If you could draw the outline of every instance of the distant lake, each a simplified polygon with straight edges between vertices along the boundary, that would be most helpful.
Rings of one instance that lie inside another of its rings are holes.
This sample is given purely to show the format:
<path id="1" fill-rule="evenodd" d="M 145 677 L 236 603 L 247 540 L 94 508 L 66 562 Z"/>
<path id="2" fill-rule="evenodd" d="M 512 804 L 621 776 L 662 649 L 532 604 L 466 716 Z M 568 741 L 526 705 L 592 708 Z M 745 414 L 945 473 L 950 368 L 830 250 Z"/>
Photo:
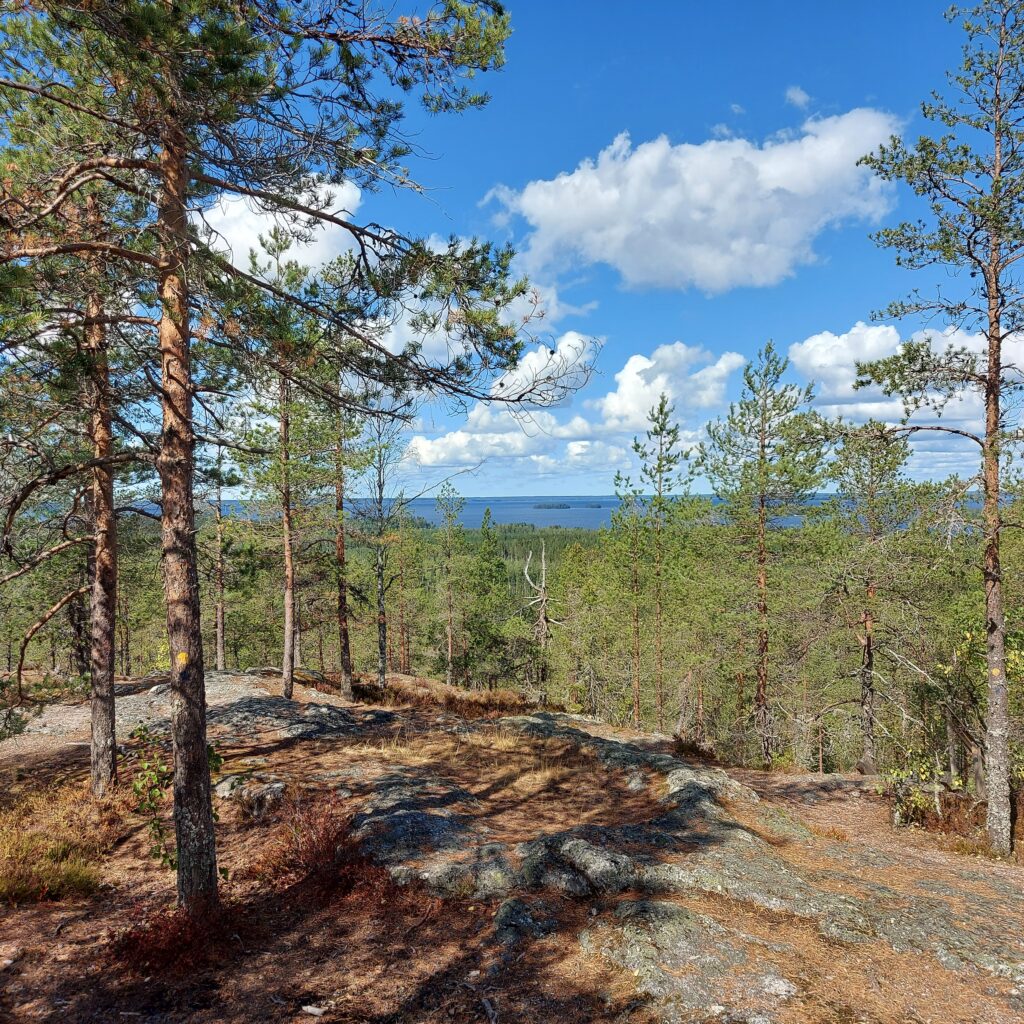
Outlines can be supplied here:
<path id="1" fill-rule="evenodd" d="M 519 523 L 542 527 L 559 527 L 597 529 L 610 526 L 612 513 L 618 508 L 619 502 L 615 495 L 605 496 L 530 496 L 466 497 L 460 521 L 465 528 L 479 528 L 486 509 L 490 508 L 493 521 L 497 523 Z M 425 497 L 410 501 L 410 513 L 435 525 L 441 521 L 433 497 Z M 802 516 L 791 516 L 773 521 L 776 526 L 799 526 Z M 818 506 L 833 496 L 823 493 L 808 499 L 808 505 Z"/>
<path id="2" fill-rule="evenodd" d="M 465 497 L 460 523 L 467 528 L 479 528 L 486 509 L 490 508 L 494 523 L 522 523 L 542 527 L 554 526 L 595 529 L 610 525 L 612 512 L 618 507 L 618 499 L 613 496 L 533 496 Z M 433 496 L 410 501 L 410 514 L 437 525 L 440 519 Z"/>
<path id="3" fill-rule="evenodd" d="M 612 515 L 619 503 L 615 495 L 597 496 L 513 496 L 465 497 L 460 522 L 467 529 L 478 529 L 486 509 L 490 508 L 493 522 L 501 524 L 525 524 L 540 528 L 553 527 L 599 529 L 610 525 Z M 409 512 L 415 517 L 434 525 L 441 522 L 434 496 L 413 499 L 409 504 Z M 800 526 L 803 516 L 794 515 L 773 519 L 772 526 Z M 229 500 L 224 503 L 231 513 L 242 516 L 247 514 L 245 503 L 238 500 Z M 808 499 L 808 506 L 818 506 L 834 496 L 826 493 L 819 493 Z M 354 495 L 349 501 L 349 509 L 355 513 L 366 500 Z M 977 507 L 977 502 L 968 502 L 970 507 Z"/>

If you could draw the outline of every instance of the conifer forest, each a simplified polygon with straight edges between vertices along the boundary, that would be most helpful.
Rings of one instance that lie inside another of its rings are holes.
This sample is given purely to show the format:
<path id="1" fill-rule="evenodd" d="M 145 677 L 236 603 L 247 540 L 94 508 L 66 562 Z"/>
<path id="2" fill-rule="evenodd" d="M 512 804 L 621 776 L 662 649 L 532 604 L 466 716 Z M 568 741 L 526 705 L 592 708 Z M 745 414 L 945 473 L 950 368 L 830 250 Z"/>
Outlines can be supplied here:
<path id="1" fill-rule="evenodd" d="M 1024 1 L 821 8 L 798 0 L 768 13 L 742 0 L 732 14 L 657 1 L 634 8 L 489 0 L 0 0 L 0 1020 L 449 1022 L 1008 1022 L 1024 1020 L 1024 432 Z M 777 38 L 831 39 L 834 52 L 778 85 L 793 122 L 764 120 L 741 54 L 773 47 Z M 924 67 L 857 70 L 852 50 L 891 19 L 891 54 L 921 29 Z M 732 121 L 685 121 L 691 88 Z M 530 522 L 502 512 L 525 494 Z"/>

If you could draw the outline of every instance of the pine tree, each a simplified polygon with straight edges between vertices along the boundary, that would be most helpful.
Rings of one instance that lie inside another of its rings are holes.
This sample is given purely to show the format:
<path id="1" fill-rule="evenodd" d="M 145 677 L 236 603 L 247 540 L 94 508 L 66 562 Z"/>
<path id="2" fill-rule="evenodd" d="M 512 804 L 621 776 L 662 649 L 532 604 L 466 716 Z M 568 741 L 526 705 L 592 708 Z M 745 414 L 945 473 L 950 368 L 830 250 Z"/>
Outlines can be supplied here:
<path id="1" fill-rule="evenodd" d="M 349 617 L 349 587 L 346 536 L 346 484 L 352 461 L 352 441 L 359 432 L 359 428 L 343 410 L 337 413 L 334 429 L 336 435 L 334 464 L 335 516 L 335 536 L 336 612 L 339 640 L 339 665 L 341 676 L 341 695 L 348 698 L 352 697 L 353 669 Z M 345 393 L 344 380 L 339 379 L 339 393 Z"/>
<path id="2" fill-rule="evenodd" d="M 436 498 L 436 508 L 441 517 L 439 534 L 444 615 L 444 657 L 445 679 L 448 686 L 453 685 L 455 676 L 456 589 L 458 585 L 458 561 L 461 557 L 464 540 L 460 517 L 465 503 L 450 481 L 446 481 L 441 487 Z"/>
<path id="3" fill-rule="evenodd" d="M 680 447 L 680 428 L 673 420 L 675 409 L 663 392 L 656 406 L 650 410 L 646 444 L 635 438 L 633 449 L 641 461 L 641 482 L 652 490 L 646 509 L 652 538 L 654 609 L 655 687 L 658 732 L 665 732 L 665 652 L 664 617 L 666 594 L 666 546 L 673 502 L 671 495 L 679 481 L 679 472 L 686 456 Z"/>
<path id="4" fill-rule="evenodd" d="M 513 402 L 539 397 L 535 381 L 493 396 L 490 381 L 515 361 L 523 346 L 520 325 L 508 322 L 503 312 L 526 288 L 510 276 L 511 251 L 454 240 L 442 250 L 394 231 L 357 224 L 333 206 L 330 187 L 348 181 L 366 188 L 414 185 L 401 164 L 408 151 L 399 128 L 404 111 L 388 90 L 419 91 L 427 110 L 448 113 L 482 105 L 487 98 L 463 84 L 472 74 L 501 65 L 508 18 L 489 3 L 441 4 L 422 18 L 397 17 L 337 0 L 319 0 L 290 8 L 286 18 L 275 0 L 186 0 L 44 3 L 6 6 L 0 80 L 4 117 L 33 103 L 57 123 L 77 122 L 45 172 L 12 198 L 0 184 L 5 231 L 0 266 L 67 255 L 150 272 L 153 282 L 146 318 L 156 323 L 162 420 L 156 464 L 161 483 L 163 570 L 171 662 L 179 900 L 196 910 L 215 900 L 217 875 L 205 730 L 205 694 L 193 495 L 197 442 L 196 409 L 202 366 L 195 311 L 228 328 L 232 293 L 248 306 L 252 291 L 290 302 L 330 324 L 320 356 L 331 365 L 386 386 Z M 321 223 L 350 233 L 356 252 L 339 274 L 325 274 L 318 287 L 290 295 L 243 269 L 198 237 L 188 214 L 225 195 L 239 196 L 288 220 L 292 233 L 308 236 Z M 69 237 L 52 222 L 64 203 L 98 181 L 117 202 L 138 204 L 129 235 Z M 419 344 L 394 355 L 378 336 L 414 294 L 418 297 L 416 328 L 446 332 L 452 343 L 446 359 L 429 360 Z M 221 339 L 245 353 L 244 335 L 227 328 Z M 360 294 L 365 317 L 352 316 L 352 294 Z M 548 390 L 559 391 L 559 373 L 546 374 Z M 32 145 L 36 154 L 51 141 L 44 135 Z"/>
<path id="5" fill-rule="evenodd" d="M 466 592 L 467 602 L 465 647 L 467 675 L 476 683 L 492 687 L 511 671 L 514 661 L 515 636 L 505 631 L 506 620 L 510 620 L 509 609 L 508 575 L 489 508 L 484 513 L 480 528 L 478 541 L 466 568 Z"/>
<path id="6" fill-rule="evenodd" d="M 907 426 L 906 431 L 935 430 L 970 439 L 980 450 L 985 544 L 983 575 L 986 609 L 986 680 L 988 700 L 986 748 L 987 832 L 993 849 L 1006 853 L 1011 847 L 1009 720 L 1005 611 L 1000 543 L 1003 524 L 1001 472 L 1016 436 L 1006 420 L 1010 404 L 1006 397 L 1021 386 L 1019 374 L 1005 362 L 1004 341 L 1024 325 L 1024 290 L 1017 267 L 1024 250 L 1024 6 L 1017 0 L 987 0 L 970 9 L 951 8 L 949 18 L 962 17 L 967 40 L 960 70 L 949 76 L 957 98 L 948 101 L 938 96 L 921 107 L 925 118 L 942 127 L 938 137 L 922 136 L 912 148 L 896 138 L 863 161 L 883 179 L 903 182 L 929 206 L 932 222 L 906 222 L 877 234 L 878 244 L 895 251 L 898 265 L 913 269 L 945 266 L 964 284 L 950 295 L 940 289 L 932 299 L 917 292 L 888 308 L 891 316 L 935 315 L 960 328 L 979 330 L 985 343 L 982 354 L 951 344 L 940 350 L 927 338 L 906 342 L 896 356 L 860 367 L 862 384 L 879 383 L 886 393 L 903 396 L 908 417 L 923 407 L 939 407 L 963 391 L 977 391 L 984 402 L 984 425 L 980 433 L 939 424 Z"/>
<path id="7" fill-rule="evenodd" d="M 841 439 L 827 473 L 836 488 L 834 514 L 843 536 L 852 544 L 841 571 L 841 606 L 851 603 L 855 611 L 848 618 L 848 626 L 855 634 L 861 657 L 857 669 L 862 746 L 858 769 L 867 775 L 878 771 L 877 732 L 878 699 L 876 662 L 879 634 L 892 642 L 895 624 L 880 617 L 880 607 L 893 591 L 904 590 L 908 568 L 906 551 L 913 527 L 927 527 L 929 523 L 919 523 L 923 510 L 920 492 L 911 489 L 904 472 L 911 453 L 907 439 L 891 434 L 883 423 L 871 420 L 858 429 L 841 428 Z"/>
<path id="8" fill-rule="evenodd" d="M 643 496 L 627 476 L 616 474 L 615 489 L 619 504 L 612 516 L 611 534 L 615 548 L 614 563 L 628 607 L 628 670 L 633 728 L 640 729 L 642 720 L 642 614 L 647 568 L 646 517 Z"/>
<path id="9" fill-rule="evenodd" d="M 726 416 L 707 426 L 707 440 L 700 445 L 695 467 L 706 476 L 730 520 L 751 545 L 755 575 L 756 651 L 755 727 L 763 762 L 769 765 L 777 748 L 770 682 L 771 623 L 769 573 L 772 521 L 805 512 L 807 500 L 820 482 L 821 442 L 805 410 L 813 396 L 813 388 L 782 383 L 789 362 L 778 356 L 771 341 L 744 370 L 742 394 Z"/>

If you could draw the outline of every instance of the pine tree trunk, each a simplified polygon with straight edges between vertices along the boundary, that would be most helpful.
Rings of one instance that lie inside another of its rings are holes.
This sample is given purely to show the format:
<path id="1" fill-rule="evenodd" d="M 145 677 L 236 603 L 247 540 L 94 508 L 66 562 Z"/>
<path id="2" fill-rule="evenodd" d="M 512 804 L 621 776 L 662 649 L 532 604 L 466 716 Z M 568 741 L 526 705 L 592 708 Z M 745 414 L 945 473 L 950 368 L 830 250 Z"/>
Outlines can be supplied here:
<path id="1" fill-rule="evenodd" d="M 857 766 L 860 772 L 867 775 L 877 775 L 876 730 L 876 714 L 874 680 L 874 619 L 870 604 L 865 608 L 862 618 L 864 630 L 861 641 L 862 647 L 862 658 L 860 670 L 860 700 L 862 743 L 862 755 Z M 876 588 L 870 584 L 867 589 L 867 595 L 869 602 L 875 597 Z"/>
<path id="2" fill-rule="evenodd" d="M 986 394 L 986 431 L 983 460 L 984 501 L 983 512 L 986 540 L 984 562 L 986 621 L 986 658 L 988 702 L 986 724 L 985 765 L 987 804 L 987 832 L 990 845 L 997 852 L 1008 854 L 1011 849 L 1011 814 L 1009 772 L 1009 718 L 1005 644 L 1006 638 L 1000 548 L 1001 511 L 1000 506 L 1000 471 L 999 458 L 1001 359 L 1001 328 L 995 315 L 995 324 L 990 329 Z"/>
<path id="3" fill-rule="evenodd" d="M 986 777 L 984 752 L 979 744 L 972 744 L 969 753 L 970 759 L 971 777 L 974 793 L 979 799 L 986 799 Z"/>
<path id="4" fill-rule="evenodd" d="M 71 632 L 71 642 L 69 654 L 68 673 L 84 678 L 91 674 L 90 665 L 90 628 L 88 604 L 83 597 L 77 597 L 65 607 Z M 93 550 L 88 552 L 87 565 L 83 568 L 82 577 L 83 585 L 93 579 Z M 88 521 L 93 521 L 91 494 L 88 500 Z M 92 587 L 88 587 L 83 593 L 88 592 Z"/>
<path id="5" fill-rule="evenodd" d="M 119 656 L 122 675 L 131 675 L 131 634 L 127 606 L 120 592 L 118 598 L 118 613 L 117 618 L 120 625 Z"/>
<path id="6" fill-rule="evenodd" d="M 632 709 L 634 729 L 639 729 L 641 722 L 641 687 L 640 672 L 641 668 L 640 619 L 640 608 L 639 551 L 634 548 L 631 561 L 631 591 L 632 597 L 631 620 L 631 659 L 633 710 Z"/>
<path id="7" fill-rule="evenodd" d="M 760 744 L 762 760 L 766 766 L 771 763 L 774 748 L 772 719 L 768 698 L 768 659 L 769 645 L 767 579 L 767 515 L 766 500 L 763 493 L 759 498 L 757 533 L 757 615 L 758 619 L 755 706 L 755 726 Z"/>
<path id="8" fill-rule="evenodd" d="M 114 499 L 114 473 L 109 465 L 94 467 L 92 483 L 92 505 L 94 532 L 90 607 L 91 740 L 90 749 L 92 793 L 100 798 L 116 782 L 117 770 L 114 679 L 115 669 L 117 591 L 117 529 Z M 99 291 L 92 291 L 87 298 L 87 318 L 91 320 L 85 329 L 86 346 L 90 360 L 91 417 L 89 430 L 94 459 L 106 459 L 113 455 L 114 445 L 107 343 L 105 326 L 97 321 L 103 314 L 103 301 Z M 95 228 L 98 217 L 95 197 L 90 196 L 87 203 L 90 226 Z"/>
<path id="9" fill-rule="evenodd" d="M 409 666 L 407 662 L 408 632 L 408 614 L 406 589 L 405 545 L 404 530 L 399 537 L 398 613 L 399 617 L 398 644 L 398 672 L 409 675 Z"/>
<path id="10" fill-rule="evenodd" d="M 454 682 L 454 599 L 452 573 L 453 573 L 452 558 L 449 539 L 449 549 L 447 553 L 446 582 L 446 682 L 450 687 Z"/>
<path id="11" fill-rule="evenodd" d="M 662 525 L 659 518 L 656 528 L 655 546 L 655 654 L 657 730 L 664 733 L 665 723 L 664 674 L 663 604 L 663 583 L 662 578 L 663 556 L 663 546 Z"/>
<path id="12" fill-rule="evenodd" d="M 377 544 L 375 566 L 377 606 L 378 658 L 378 682 L 382 688 L 386 686 L 387 664 L 387 626 L 386 603 L 385 560 L 383 543 L 383 539 Z"/>
<path id="13" fill-rule="evenodd" d="M 163 411 L 161 445 L 157 462 L 162 492 L 161 534 L 172 692 L 171 726 L 174 767 L 174 812 L 177 858 L 177 889 L 179 903 L 190 911 L 201 911 L 217 901 L 217 869 L 206 732 L 205 687 L 193 499 L 194 447 L 187 277 L 189 250 L 186 196 L 188 179 L 186 138 L 176 129 L 167 133 L 160 159 L 162 176 L 159 224 L 162 247 L 158 294 L 162 310 L 158 336 L 161 361 Z"/>
<path id="14" fill-rule="evenodd" d="M 215 618 L 215 654 L 217 671 L 223 672 L 226 667 L 225 644 L 225 580 L 226 574 L 222 498 L 222 486 L 218 481 L 217 490 L 216 517 L 216 532 L 217 554 L 215 573 L 216 599 Z"/>
<path id="15" fill-rule="evenodd" d="M 282 376 L 279 383 L 280 423 L 281 499 L 284 585 L 283 597 L 284 611 L 282 676 L 283 680 L 283 696 L 287 699 L 292 699 L 295 661 L 295 574 L 293 554 L 291 481 L 290 476 L 290 431 L 289 392 L 287 380 Z"/>
<path id="16" fill-rule="evenodd" d="M 702 747 L 705 742 L 705 725 L 704 702 L 704 695 L 702 678 L 698 676 L 696 688 L 696 715 L 695 738 L 697 744 Z M 692 670 L 689 674 L 692 682 Z"/>
<path id="17" fill-rule="evenodd" d="M 335 500 L 336 510 L 335 539 L 335 556 L 337 579 L 337 618 L 339 638 L 339 654 L 341 673 L 341 696 L 346 699 L 352 699 L 352 684 L 353 678 L 348 608 L 348 591 L 346 557 L 345 510 L 345 470 L 343 445 L 340 432 L 336 453 Z"/>
<path id="18" fill-rule="evenodd" d="M 985 764 L 987 803 L 987 834 L 992 850 L 1008 855 L 1012 848 L 1009 770 L 1009 715 L 1006 673 L 1006 638 L 1000 548 L 1002 517 L 1000 505 L 1000 456 L 1002 360 L 1003 327 L 1001 322 L 1003 258 L 1001 233 L 994 229 L 989 237 L 989 258 L 985 279 L 988 306 L 987 367 L 985 390 L 985 432 L 983 450 L 983 515 L 985 534 L 984 574 L 986 614 L 987 715 L 986 719 Z M 994 106 L 996 111 L 993 139 L 992 187 L 996 197 L 1000 195 L 1003 175 L 1004 111 L 1002 96 L 1002 63 L 996 69 Z"/>
<path id="19" fill-rule="evenodd" d="M 944 713 L 946 726 L 947 746 L 947 752 L 950 780 L 953 785 L 957 785 L 963 781 L 962 747 L 956 728 L 952 710 L 947 702 Z"/>

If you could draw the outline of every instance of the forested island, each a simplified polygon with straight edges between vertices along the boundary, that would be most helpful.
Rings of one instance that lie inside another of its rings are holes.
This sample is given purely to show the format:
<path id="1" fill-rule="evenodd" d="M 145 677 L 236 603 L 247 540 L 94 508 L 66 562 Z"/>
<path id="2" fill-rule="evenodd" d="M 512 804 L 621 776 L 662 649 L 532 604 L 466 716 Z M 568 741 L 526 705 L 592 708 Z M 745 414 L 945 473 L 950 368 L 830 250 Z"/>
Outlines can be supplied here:
<path id="1" fill-rule="evenodd" d="M 456 118 L 491 118 L 489 83 L 515 52 L 511 13 L 490 0 L 409 5 L 278 0 L 0 0 L 0 1018 L 18 1020 L 520 1022 L 1017 1021 L 1023 1012 L 1024 495 L 1019 470 L 1024 348 L 1024 1 L 992 0 L 949 15 L 964 57 L 914 121 L 861 105 L 839 115 L 792 83 L 783 95 L 802 123 L 748 140 L 739 102 L 701 145 L 660 136 L 634 146 L 626 133 L 572 171 L 532 169 L 517 189 L 494 178 L 457 224 L 434 230 L 428 154 L 459 146 Z M 825 229 L 866 237 L 907 284 L 877 324 L 827 331 L 768 341 L 787 304 L 730 297 L 809 279 L 808 303 L 848 255 L 813 247 Z M 616 271 L 619 297 L 673 324 L 711 308 L 746 340 L 649 342 L 602 335 L 592 267 Z M 606 526 L 467 521 L 465 492 L 485 493 L 501 479 L 534 511 L 607 510 Z M 487 142 L 463 152 L 459 170 L 498 160 Z M 583 38 L 578 94 L 597 88 Z M 601 102 L 569 111 L 583 139 Z M 621 367 L 594 390 L 610 349 Z"/>

